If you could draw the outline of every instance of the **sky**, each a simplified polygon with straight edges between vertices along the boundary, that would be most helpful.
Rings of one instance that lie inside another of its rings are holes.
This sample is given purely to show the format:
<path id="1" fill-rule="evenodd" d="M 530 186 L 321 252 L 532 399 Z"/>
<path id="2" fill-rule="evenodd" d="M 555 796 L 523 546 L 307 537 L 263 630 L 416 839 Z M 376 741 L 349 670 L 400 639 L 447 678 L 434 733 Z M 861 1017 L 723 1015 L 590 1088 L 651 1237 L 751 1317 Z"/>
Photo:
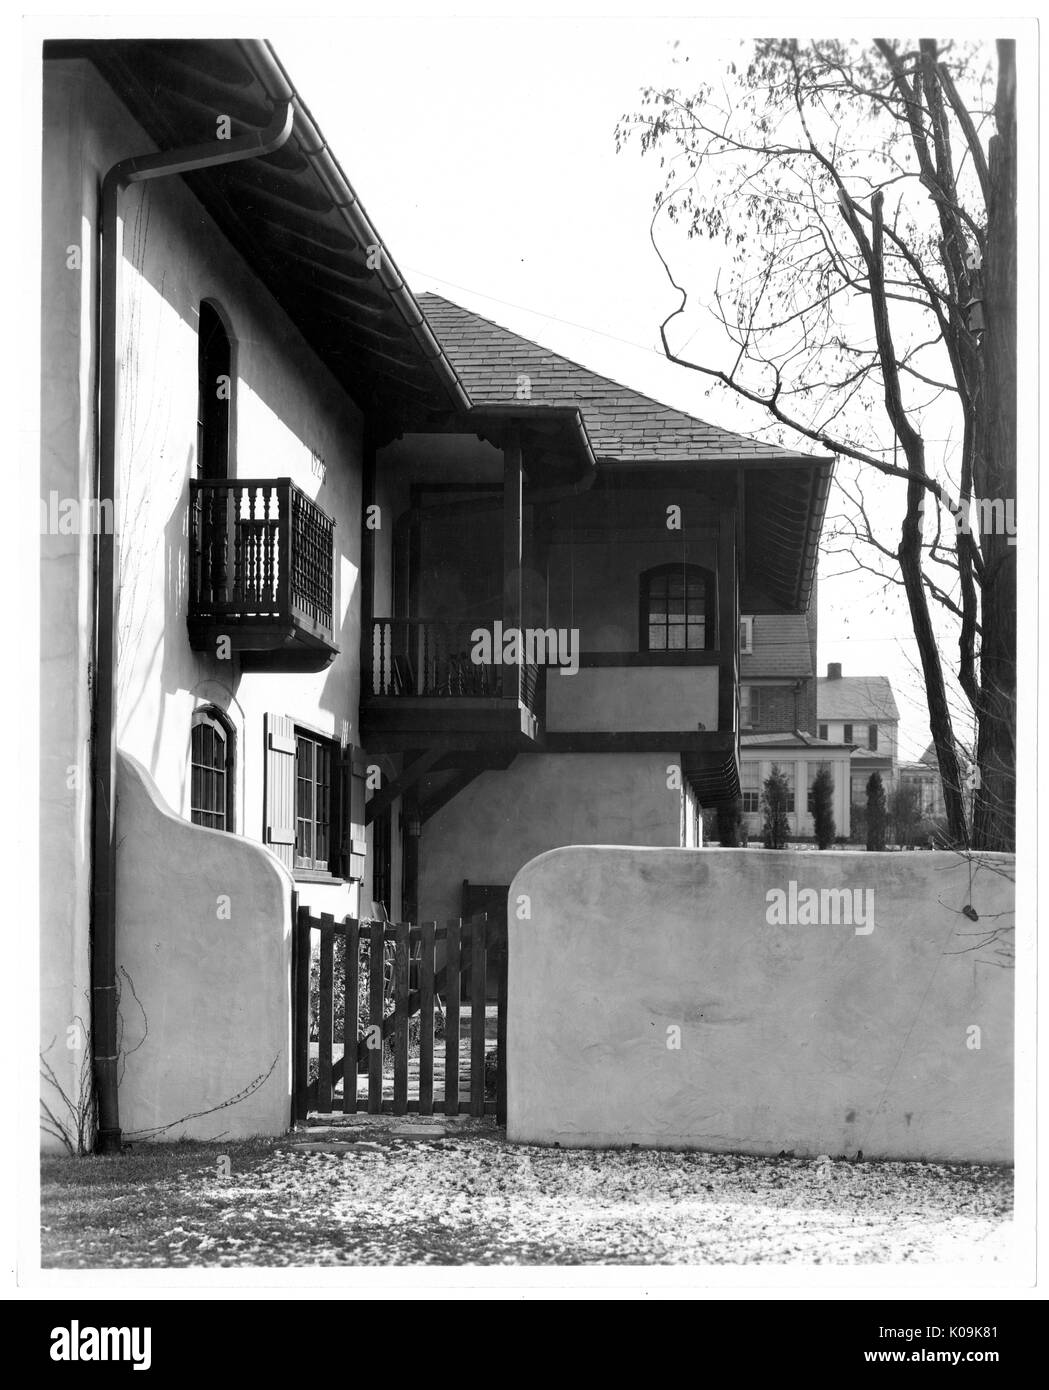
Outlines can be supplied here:
<path id="1" fill-rule="evenodd" d="M 643 85 L 686 84 L 717 73 L 740 52 L 740 35 L 705 21 L 674 19 L 356 18 L 347 25 L 270 25 L 268 36 L 413 291 L 432 290 L 625 384 L 716 424 L 752 434 L 768 426 L 762 411 L 708 386 L 706 379 L 662 357 L 658 325 L 679 303 L 649 240 L 653 198 L 662 181 L 657 162 L 630 149 L 617 156 L 613 131 L 621 114 L 636 109 Z M 915 759 L 929 744 L 928 720 L 907 609 L 898 590 L 864 574 L 841 574 L 843 560 L 825 556 L 819 570 L 819 663 L 842 662 L 844 675 L 888 675 L 901 711 L 900 758 Z M 710 296 L 718 266 L 716 254 L 693 243 L 675 250 L 675 262 L 699 297 Z M 720 366 L 729 348 L 697 312 L 687 355 Z M 948 630 L 942 657 L 949 670 L 955 650 Z M 896 494 L 885 516 L 898 517 L 901 504 Z"/>

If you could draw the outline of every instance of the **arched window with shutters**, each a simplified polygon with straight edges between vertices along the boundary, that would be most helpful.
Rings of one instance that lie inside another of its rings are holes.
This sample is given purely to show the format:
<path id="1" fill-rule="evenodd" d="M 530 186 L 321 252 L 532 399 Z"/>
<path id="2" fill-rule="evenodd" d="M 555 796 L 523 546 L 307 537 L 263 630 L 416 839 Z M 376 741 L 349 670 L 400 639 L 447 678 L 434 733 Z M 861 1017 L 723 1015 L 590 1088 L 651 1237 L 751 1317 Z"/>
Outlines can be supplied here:
<path id="1" fill-rule="evenodd" d="M 714 649 L 716 642 L 715 576 L 711 571 L 697 565 L 675 563 L 653 567 L 640 576 L 640 650 L 651 652 L 679 652 Z"/>
<path id="2" fill-rule="evenodd" d="M 197 465 L 199 478 L 221 479 L 229 476 L 233 419 L 233 398 L 232 349 L 229 335 L 218 310 L 206 299 L 200 304 L 198 334 L 198 442 Z"/>
<path id="3" fill-rule="evenodd" d="M 221 711 L 209 706 L 194 712 L 191 730 L 191 819 L 193 823 L 215 829 L 233 832 L 234 827 L 235 781 L 235 741 L 232 727 Z"/>

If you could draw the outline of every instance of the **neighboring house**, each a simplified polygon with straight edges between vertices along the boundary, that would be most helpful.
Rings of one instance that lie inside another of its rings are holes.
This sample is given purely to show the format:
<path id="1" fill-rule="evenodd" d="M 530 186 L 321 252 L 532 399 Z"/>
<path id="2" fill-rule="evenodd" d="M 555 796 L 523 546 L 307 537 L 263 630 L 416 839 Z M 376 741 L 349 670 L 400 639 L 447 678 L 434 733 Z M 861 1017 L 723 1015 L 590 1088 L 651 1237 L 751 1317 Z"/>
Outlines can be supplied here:
<path id="1" fill-rule="evenodd" d="M 851 745 L 821 739 L 798 730 L 788 733 L 745 733 L 741 739 L 741 779 L 744 826 L 750 841 L 760 841 L 763 825 L 762 793 L 764 782 L 775 765 L 786 778 L 789 789 L 787 815 L 791 837 L 810 838 L 814 835 L 812 795 L 813 782 L 821 767 L 826 766 L 831 774 L 834 788 L 832 805 L 836 837 L 847 838 L 851 831 L 850 795 Z"/>
<path id="2" fill-rule="evenodd" d="M 741 619 L 741 696 L 740 701 L 742 802 L 745 828 L 751 841 L 760 837 L 763 822 L 761 791 L 774 763 L 784 773 L 792 789 L 788 817 L 791 835 L 804 839 L 813 835 L 810 786 L 822 763 L 830 769 L 834 783 L 834 813 L 837 836 L 848 836 L 850 827 L 850 741 L 822 739 L 816 736 L 817 714 L 816 674 L 817 608 L 815 581 L 806 611 L 798 614 L 744 615 Z"/>
<path id="3" fill-rule="evenodd" d="M 900 763 L 897 769 L 900 787 L 910 789 L 915 793 L 917 808 L 925 819 L 934 819 L 944 816 L 944 803 L 941 780 L 934 745 L 930 746 L 916 763 Z"/>
<path id="4" fill-rule="evenodd" d="M 900 785 L 913 788 L 917 794 L 919 810 L 925 819 L 939 819 L 946 815 L 941 775 L 934 744 L 930 743 L 918 761 L 913 763 L 901 763 L 898 767 Z M 958 744 L 957 752 L 962 780 L 963 795 L 970 796 L 974 788 L 975 763 L 971 752 Z"/>
<path id="5" fill-rule="evenodd" d="M 816 733 L 816 657 L 817 623 L 816 584 L 814 580 L 810 601 L 805 613 L 792 615 L 745 614 L 741 617 L 740 654 L 740 724 L 742 732 L 781 732 L 799 729 L 812 734 Z"/>
<path id="6" fill-rule="evenodd" d="M 829 663 L 826 677 L 817 680 L 817 734 L 822 739 L 856 745 L 852 758 L 851 786 L 853 804 L 865 806 L 867 781 L 874 771 L 880 772 L 887 795 L 896 784 L 899 714 L 889 678 L 878 676 L 844 677 L 840 663 Z"/>
<path id="7" fill-rule="evenodd" d="M 141 1129 L 241 1088 L 238 1047 L 259 1021 L 224 1009 L 213 957 L 224 939 L 276 943 L 270 966 L 247 950 L 223 960 L 228 990 L 254 990 L 276 1022 L 277 1092 L 286 1096 L 292 892 L 316 914 L 442 918 L 501 900 L 517 869 L 539 852 L 566 844 L 696 845 L 700 810 L 739 795 L 739 614 L 806 619 L 832 463 L 738 437 L 627 389 L 439 297 L 414 296 L 268 44 L 227 40 L 64 42 L 45 46 L 43 178 L 42 577 L 42 1045 L 69 1095 L 81 1084 L 80 1056 L 57 1043 L 86 1015 L 101 1087 L 118 1072 L 113 978 L 131 958 L 151 1036 L 122 1081 Z M 99 513 L 116 497 L 117 534 L 53 523 L 72 501 Z"/>

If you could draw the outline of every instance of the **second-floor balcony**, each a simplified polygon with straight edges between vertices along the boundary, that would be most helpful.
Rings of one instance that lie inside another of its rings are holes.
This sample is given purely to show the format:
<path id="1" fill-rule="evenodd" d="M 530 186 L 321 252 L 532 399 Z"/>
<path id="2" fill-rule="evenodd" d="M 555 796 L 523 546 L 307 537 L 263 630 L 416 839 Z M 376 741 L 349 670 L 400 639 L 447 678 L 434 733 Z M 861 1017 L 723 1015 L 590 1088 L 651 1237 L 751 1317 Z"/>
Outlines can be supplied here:
<path id="1" fill-rule="evenodd" d="M 248 664 L 306 670 L 324 668 L 339 651 L 333 640 L 334 521 L 288 479 L 191 479 L 188 626 L 192 648 L 215 654 L 223 638 Z"/>
<path id="2" fill-rule="evenodd" d="M 372 620 L 370 645 L 366 636 L 362 680 L 362 724 L 377 740 L 388 735 L 390 746 L 412 746 L 413 737 L 429 732 L 489 735 L 494 739 L 533 740 L 541 729 L 543 673 L 534 663 L 511 664 L 476 659 L 476 646 L 472 634 L 484 623 L 423 619 L 380 618 Z"/>

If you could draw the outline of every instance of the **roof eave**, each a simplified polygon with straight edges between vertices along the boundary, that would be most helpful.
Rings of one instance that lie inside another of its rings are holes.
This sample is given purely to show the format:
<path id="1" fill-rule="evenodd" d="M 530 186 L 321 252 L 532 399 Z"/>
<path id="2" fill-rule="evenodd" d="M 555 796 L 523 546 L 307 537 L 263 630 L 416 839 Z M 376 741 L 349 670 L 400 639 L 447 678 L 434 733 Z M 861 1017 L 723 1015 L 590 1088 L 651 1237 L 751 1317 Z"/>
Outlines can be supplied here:
<path id="1" fill-rule="evenodd" d="M 309 159 L 336 206 L 347 222 L 351 233 L 361 244 L 379 248 L 376 274 L 442 385 L 454 410 L 468 411 L 473 404 L 458 374 L 435 335 L 397 266 L 384 241 L 377 231 L 269 41 L 263 40 L 237 40 L 239 48 L 271 99 L 291 101 L 295 112 L 295 125 L 303 154 Z"/>

